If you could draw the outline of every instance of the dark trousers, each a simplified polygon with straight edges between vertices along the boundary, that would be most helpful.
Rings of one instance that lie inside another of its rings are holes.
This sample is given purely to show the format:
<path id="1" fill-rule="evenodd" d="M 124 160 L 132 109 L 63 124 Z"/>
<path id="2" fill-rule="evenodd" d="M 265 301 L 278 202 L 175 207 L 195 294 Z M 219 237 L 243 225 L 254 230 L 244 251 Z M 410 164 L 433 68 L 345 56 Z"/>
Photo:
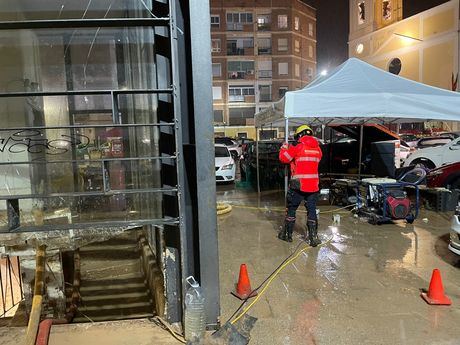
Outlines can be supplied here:
<path id="1" fill-rule="evenodd" d="M 295 222 L 296 216 L 296 211 L 303 200 L 305 202 L 305 206 L 307 211 L 307 221 L 312 221 L 317 222 L 316 207 L 319 195 L 319 192 L 304 192 L 296 190 L 290 188 L 287 193 L 286 206 L 287 204 L 286 215 L 286 222 Z"/>

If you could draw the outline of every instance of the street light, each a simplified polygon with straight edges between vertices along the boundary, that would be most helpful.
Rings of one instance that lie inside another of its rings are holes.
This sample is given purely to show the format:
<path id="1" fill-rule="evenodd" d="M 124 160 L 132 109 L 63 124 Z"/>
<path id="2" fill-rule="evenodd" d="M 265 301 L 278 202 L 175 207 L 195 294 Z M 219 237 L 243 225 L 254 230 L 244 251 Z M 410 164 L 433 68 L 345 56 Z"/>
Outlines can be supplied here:
<path id="1" fill-rule="evenodd" d="M 321 76 L 325 76 L 329 73 L 328 72 L 325 68 L 325 70 L 322 70 L 320 73 Z"/>

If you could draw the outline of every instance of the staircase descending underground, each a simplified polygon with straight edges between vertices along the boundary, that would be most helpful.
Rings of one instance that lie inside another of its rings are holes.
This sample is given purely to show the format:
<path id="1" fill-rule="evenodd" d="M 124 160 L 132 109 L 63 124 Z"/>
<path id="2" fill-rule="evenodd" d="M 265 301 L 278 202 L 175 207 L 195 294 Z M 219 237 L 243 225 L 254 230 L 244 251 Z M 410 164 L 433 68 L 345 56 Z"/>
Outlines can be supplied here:
<path id="1" fill-rule="evenodd" d="M 91 322 L 145 318 L 154 316 L 155 310 L 153 295 L 149 288 L 141 266 L 140 252 L 135 233 L 129 234 L 101 242 L 94 243 L 80 248 L 81 270 L 80 303 L 73 322 Z M 67 291 L 68 300 L 72 291 Z"/>

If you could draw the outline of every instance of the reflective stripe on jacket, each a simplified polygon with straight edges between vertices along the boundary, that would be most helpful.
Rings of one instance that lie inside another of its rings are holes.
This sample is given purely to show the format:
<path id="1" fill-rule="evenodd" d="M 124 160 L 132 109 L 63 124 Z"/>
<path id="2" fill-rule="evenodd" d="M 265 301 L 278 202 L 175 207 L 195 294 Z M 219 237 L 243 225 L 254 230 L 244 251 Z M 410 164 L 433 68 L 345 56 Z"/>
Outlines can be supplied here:
<path id="1" fill-rule="evenodd" d="M 291 178 L 299 179 L 300 181 L 301 191 L 306 192 L 317 192 L 319 189 L 319 178 L 318 169 L 319 163 L 322 157 L 322 152 L 316 139 L 311 136 L 302 136 L 296 146 L 291 145 L 286 149 L 282 147 L 279 154 L 279 158 L 282 163 L 291 164 Z"/>

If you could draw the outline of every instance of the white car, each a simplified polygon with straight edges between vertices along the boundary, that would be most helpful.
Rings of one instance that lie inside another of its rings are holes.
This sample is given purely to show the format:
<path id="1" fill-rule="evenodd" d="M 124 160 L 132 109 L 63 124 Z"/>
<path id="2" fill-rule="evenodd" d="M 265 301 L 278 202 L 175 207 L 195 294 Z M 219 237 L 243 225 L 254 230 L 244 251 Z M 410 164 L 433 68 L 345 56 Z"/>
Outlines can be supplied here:
<path id="1" fill-rule="evenodd" d="M 242 149 L 240 144 L 236 141 L 230 138 L 226 137 L 218 137 L 216 138 L 215 139 L 215 144 L 221 144 L 226 146 L 232 155 L 233 158 L 235 159 L 241 156 L 242 152 Z"/>
<path id="2" fill-rule="evenodd" d="M 216 182 L 233 182 L 235 179 L 236 165 L 234 160 L 228 149 L 225 145 L 221 144 L 215 144 L 215 164 Z"/>
<path id="3" fill-rule="evenodd" d="M 460 137 L 441 146 L 431 147 L 419 150 L 410 155 L 404 162 L 405 167 L 412 165 L 422 166 L 429 169 L 433 169 L 447 164 L 458 162 L 460 161 Z"/>
<path id="4" fill-rule="evenodd" d="M 448 248 L 453 252 L 458 255 L 460 255 L 460 207 L 457 207 L 457 209 L 455 213 L 452 217 L 450 236 L 450 242 Z"/>

